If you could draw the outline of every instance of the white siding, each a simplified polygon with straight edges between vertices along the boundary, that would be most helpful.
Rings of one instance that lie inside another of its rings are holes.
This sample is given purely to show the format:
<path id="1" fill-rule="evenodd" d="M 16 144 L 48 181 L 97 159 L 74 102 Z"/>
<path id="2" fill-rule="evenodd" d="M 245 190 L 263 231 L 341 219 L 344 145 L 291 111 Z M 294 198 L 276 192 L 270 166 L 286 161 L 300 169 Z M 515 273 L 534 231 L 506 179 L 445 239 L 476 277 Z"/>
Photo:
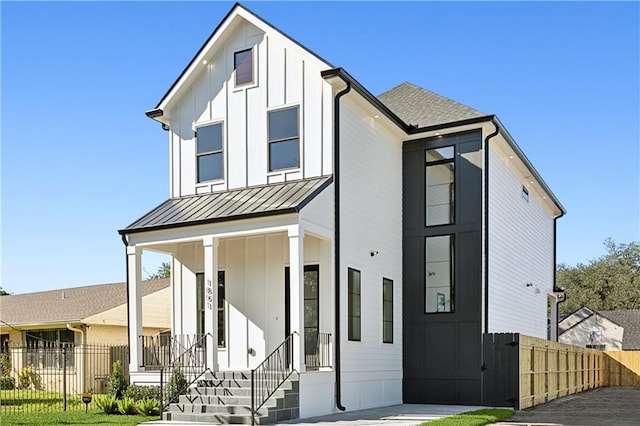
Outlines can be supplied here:
<path id="1" fill-rule="evenodd" d="M 568 330 L 559 336 L 559 342 L 584 347 L 591 344 L 601 344 L 606 345 L 605 350 L 612 351 L 618 351 L 622 350 L 622 344 L 624 328 L 607 319 L 596 313 Z M 593 332 L 600 332 L 601 337 L 594 339 Z"/>
<path id="2" fill-rule="evenodd" d="M 340 130 L 341 128 L 341 238 L 342 262 L 340 266 L 342 273 L 340 284 L 342 313 L 341 317 L 343 392 L 343 404 L 350 410 L 401 403 L 402 399 L 402 227 L 402 142 L 384 129 L 381 123 L 350 100 L 354 94 L 342 98 Z M 346 272 L 348 267 L 361 270 L 361 342 L 347 341 L 347 289 Z M 394 344 L 382 344 L 382 278 L 390 278 L 394 284 Z M 372 251 L 379 253 L 371 257 Z"/>
<path id="3" fill-rule="evenodd" d="M 547 294 L 553 290 L 554 276 L 554 225 L 553 214 L 543 203 L 542 197 L 512 163 L 516 161 L 504 153 L 498 144 L 492 143 L 489 149 L 489 313 L 489 332 L 517 332 L 540 338 L 547 338 Z M 529 202 L 525 201 L 522 196 L 523 183 L 529 190 Z"/>
<path id="4" fill-rule="evenodd" d="M 215 47 L 207 64 L 200 64 L 199 74 L 191 78 L 191 86 L 172 102 L 173 107 L 168 115 L 171 122 L 169 137 L 171 141 L 171 196 L 174 197 L 317 176 L 331 173 L 330 125 L 327 121 L 328 114 L 322 108 L 331 107 L 326 98 L 331 89 L 320 75 L 320 71 L 329 67 L 277 32 L 272 31 L 264 32 L 242 19 L 238 25 L 228 28 L 228 32 Z M 268 172 L 267 111 L 293 105 L 300 105 L 300 168 L 291 170 Z M 196 148 L 194 130 L 199 125 L 220 121 L 224 122 L 224 179 L 196 183 Z M 254 47 L 254 83 L 236 87 L 233 67 L 234 52 Z"/>

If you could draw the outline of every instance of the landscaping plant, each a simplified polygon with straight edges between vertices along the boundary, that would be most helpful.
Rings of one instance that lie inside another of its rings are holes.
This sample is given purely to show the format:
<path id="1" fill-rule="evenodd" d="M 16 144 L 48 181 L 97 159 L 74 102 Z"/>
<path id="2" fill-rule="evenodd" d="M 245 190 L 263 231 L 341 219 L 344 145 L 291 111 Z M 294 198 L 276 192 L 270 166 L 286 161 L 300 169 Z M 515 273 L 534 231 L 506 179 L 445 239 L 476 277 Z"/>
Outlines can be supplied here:
<path id="1" fill-rule="evenodd" d="M 139 401 L 136 405 L 136 407 L 139 413 L 145 416 L 155 416 L 159 415 L 160 411 L 159 402 L 155 399 L 144 399 Z"/>
<path id="2" fill-rule="evenodd" d="M 123 370 L 120 360 L 118 360 L 113 363 L 112 371 L 107 381 L 107 383 L 110 389 L 110 393 L 117 399 L 122 399 L 123 395 L 127 388 L 128 384 L 125 376 Z"/>
<path id="3" fill-rule="evenodd" d="M 114 395 L 95 395 L 95 401 L 97 406 L 100 410 L 106 414 L 118 414 L 119 412 L 118 401 Z"/>
<path id="4" fill-rule="evenodd" d="M 32 365 L 29 365 L 22 368 L 18 375 L 18 389 L 24 389 L 43 390 L 44 388 L 41 377 Z"/>
<path id="5" fill-rule="evenodd" d="M 118 400 L 117 403 L 118 407 L 118 411 L 122 414 L 127 415 L 133 415 L 137 414 L 137 410 L 136 405 L 133 399 L 129 398 L 123 398 L 122 400 Z"/>
<path id="6" fill-rule="evenodd" d="M 147 399 L 153 399 L 159 401 L 160 399 L 160 387 L 156 386 L 140 385 L 132 384 L 127 387 L 125 392 L 123 393 L 123 397 L 132 399 L 137 402 Z"/>

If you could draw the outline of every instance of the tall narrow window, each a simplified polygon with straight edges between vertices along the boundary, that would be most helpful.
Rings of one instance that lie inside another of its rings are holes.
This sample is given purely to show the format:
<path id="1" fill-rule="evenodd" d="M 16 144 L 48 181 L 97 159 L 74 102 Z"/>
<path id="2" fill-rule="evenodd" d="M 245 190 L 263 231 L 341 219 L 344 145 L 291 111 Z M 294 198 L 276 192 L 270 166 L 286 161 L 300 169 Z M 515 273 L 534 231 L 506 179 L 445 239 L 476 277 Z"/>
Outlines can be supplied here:
<path id="1" fill-rule="evenodd" d="M 383 321 L 383 343 L 393 343 L 393 281 L 383 277 L 383 313 L 382 317 Z"/>
<path id="2" fill-rule="evenodd" d="M 239 85 L 251 83 L 253 82 L 253 54 L 252 49 L 248 49 L 240 51 L 234 53 L 235 84 Z"/>
<path id="3" fill-rule="evenodd" d="M 196 132 L 197 148 L 197 181 L 200 182 L 217 179 L 222 179 L 223 175 L 223 146 L 222 123 L 199 127 Z"/>
<path id="4" fill-rule="evenodd" d="M 226 347 L 225 318 L 225 271 L 218 271 L 218 303 L 217 307 L 218 323 L 218 347 Z M 196 285 L 197 297 L 196 301 L 197 323 L 197 334 L 200 336 L 205 334 L 205 306 L 204 302 L 205 298 L 205 282 L 203 273 L 196 273 Z"/>
<path id="5" fill-rule="evenodd" d="M 306 265 L 304 268 L 304 325 L 305 347 L 305 355 L 317 355 L 317 351 L 319 327 L 319 265 Z"/>
<path id="6" fill-rule="evenodd" d="M 298 106 L 294 107 L 268 112 L 268 121 L 269 171 L 299 167 L 299 139 Z"/>
<path id="7" fill-rule="evenodd" d="M 361 341 L 361 282 L 360 271 L 354 269 L 348 268 L 348 340 L 355 341 Z"/>
<path id="8" fill-rule="evenodd" d="M 430 226 L 448 224 L 454 223 L 454 214 L 455 210 L 454 199 L 455 151 L 453 146 L 426 150 L 426 225 Z"/>
<path id="9" fill-rule="evenodd" d="M 453 235 L 443 235 L 445 236 L 427 237 L 425 245 L 426 258 L 425 289 L 425 312 L 429 313 L 440 312 L 454 312 L 454 282 L 453 277 L 454 259 L 453 255 L 454 249 Z"/>

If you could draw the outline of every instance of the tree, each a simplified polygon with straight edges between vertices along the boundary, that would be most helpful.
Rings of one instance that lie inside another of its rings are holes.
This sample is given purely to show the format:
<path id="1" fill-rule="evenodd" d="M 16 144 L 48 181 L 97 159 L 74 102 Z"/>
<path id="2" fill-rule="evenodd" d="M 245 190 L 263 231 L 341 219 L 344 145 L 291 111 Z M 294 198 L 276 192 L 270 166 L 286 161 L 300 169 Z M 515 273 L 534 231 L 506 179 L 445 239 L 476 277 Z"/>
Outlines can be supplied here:
<path id="1" fill-rule="evenodd" d="M 584 264 L 580 263 L 573 267 L 561 263 L 557 268 L 557 286 L 565 287 L 568 297 L 566 302 L 560 305 L 560 310 L 564 313 L 571 313 L 584 305 L 593 310 L 609 310 L 640 309 L 640 243 L 636 242 L 616 244 L 614 240 L 607 238 L 604 243 L 607 253 L 601 257 Z"/>
<path id="2" fill-rule="evenodd" d="M 3 287 L 0 287 L 0 296 L 9 295 L 11 294 L 6 291 L 5 291 Z"/>
<path id="3" fill-rule="evenodd" d="M 158 268 L 155 273 L 149 274 L 147 272 L 148 276 L 147 279 L 153 280 L 154 279 L 169 278 L 170 276 L 171 269 L 170 264 L 169 262 L 162 262 Z"/>

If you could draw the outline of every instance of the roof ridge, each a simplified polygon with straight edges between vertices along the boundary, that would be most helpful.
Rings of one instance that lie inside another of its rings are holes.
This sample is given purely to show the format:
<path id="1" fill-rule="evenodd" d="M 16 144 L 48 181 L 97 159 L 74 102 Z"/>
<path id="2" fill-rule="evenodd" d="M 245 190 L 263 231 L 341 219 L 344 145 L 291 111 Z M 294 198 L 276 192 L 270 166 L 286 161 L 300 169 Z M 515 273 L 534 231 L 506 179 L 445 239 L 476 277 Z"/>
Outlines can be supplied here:
<path id="1" fill-rule="evenodd" d="M 60 288 L 24 293 L 10 294 L 6 296 L 21 296 L 34 295 L 55 292 L 65 291 L 72 290 L 70 291 L 78 290 L 89 289 L 97 287 L 103 287 L 121 285 L 125 285 L 128 283 L 126 281 L 122 282 L 114 282 L 97 284 L 93 284 L 81 286 Z M 170 278 L 158 278 L 152 279 L 142 280 L 142 283 L 149 283 L 163 280 L 167 280 Z"/>

